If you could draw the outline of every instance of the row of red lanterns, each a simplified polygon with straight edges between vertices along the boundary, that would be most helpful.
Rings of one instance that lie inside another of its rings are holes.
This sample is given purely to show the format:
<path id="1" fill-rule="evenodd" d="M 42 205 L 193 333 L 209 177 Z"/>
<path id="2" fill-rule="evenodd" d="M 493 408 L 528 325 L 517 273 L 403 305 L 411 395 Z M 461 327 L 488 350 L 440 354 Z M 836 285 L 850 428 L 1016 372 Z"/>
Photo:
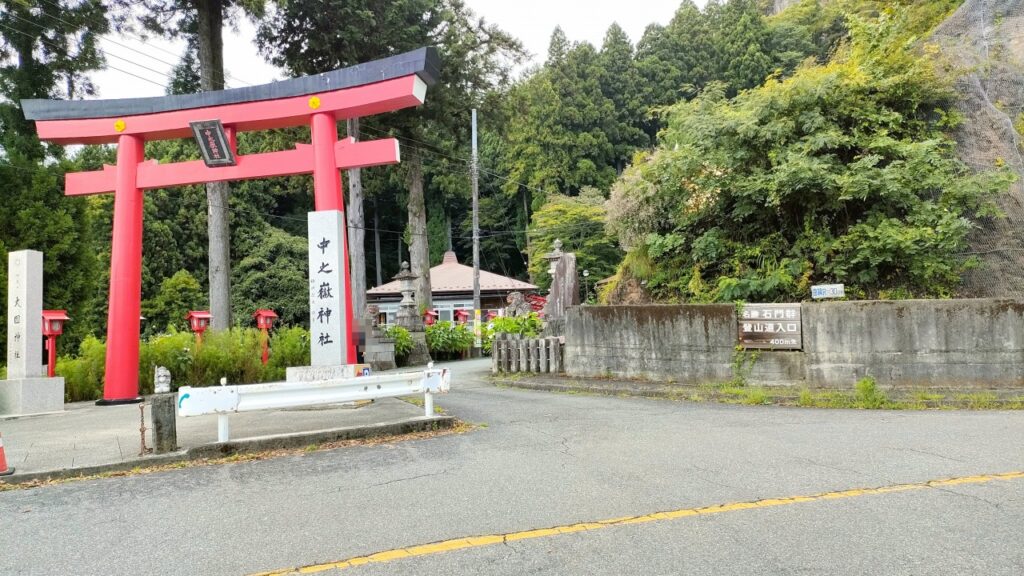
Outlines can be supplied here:
<path id="1" fill-rule="evenodd" d="M 47 361 L 47 373 L 50 378 L 55 377 L 56 355 L 56 338 L 63 334 L 63 324 L 70 319 L 66 310 L 42 310 L 42 334 L 46 337 Z M 257 327 L 263 332 L 262 345 L 262 364 L 267 364 L 269 360 L 269 332 L 278 316 L 273 310 L 265 309 L 259 309 L 253 315 L 257 322 Z M 186 315 L 191 330 L 196 334 L 197 346 L 201 345 L 202 335 L 209 326 L 213 315 L 208 311 L 190 311 Z"/>
<path id="2" fill-rule="evenodd" d="M 262 342 L 262 354 L 261 358 L 264 365 L 268 363 L 269 359 L 269 330 L 272 328 L 274 320 L 279 317 L 273 310 L 267 309 L 259 309 L 253 315 L 257 323 L 257 327 L 263 333 Z M 201 346 L 202 340 L 202 335 L 209 326 L 212 319 L 212 314 L 208 311 L 189 311 L 186 315 L 186 319 L 189 323 L 190 328 L 196 335 L 197 347 Z"/>

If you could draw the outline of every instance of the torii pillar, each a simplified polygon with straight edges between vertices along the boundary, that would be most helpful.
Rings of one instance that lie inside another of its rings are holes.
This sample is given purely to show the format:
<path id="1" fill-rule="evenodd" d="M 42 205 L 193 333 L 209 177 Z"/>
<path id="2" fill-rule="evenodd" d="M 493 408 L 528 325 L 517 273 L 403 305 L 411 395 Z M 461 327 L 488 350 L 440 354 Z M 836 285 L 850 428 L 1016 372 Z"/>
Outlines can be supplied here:
<path id="1" fill-rule="evenodd" d="M 143 203 L 143 190 L 212 182 L 304 174 L 313 174 L 315 211 L 339 211 L 345 223 L 341 170 L 398 163 L 400 158 L 396 139 L 359 142 L 338 139 L 337 121 L 382 113 L 423 104 L 428 86 L 436 81 L 439 65 L 436 49 L 422 48 L 412 52 L 318 75 L 251 87 L 186 95 L 132 99 L 82 101 L 22 100 L 25 118 L 35 121 L 40 140 L 63 144 L 117 144 L 117 164 L 97 171 L 66 174 L 66 196 L 114 193 L 114 201 L 106 369 L 103 398 L 98 405 L 139 402 L 139 368 Z M 212 164 L 206 149 L 203 160 L 162 165 L 144 158 L 144 143 L 153 140 L 193 137 L 192 122 L 217 120 L 224 132 L 210 144 L 219 157 Z M 311 144 L 297 144 L 294 150 L 238 156 L 234 145 L 237 132 L 301 126 L 311 126 Z M 356 362 L 346 233 L 342 234 L 344 271 L 346 358 L 350 364 Z"/>

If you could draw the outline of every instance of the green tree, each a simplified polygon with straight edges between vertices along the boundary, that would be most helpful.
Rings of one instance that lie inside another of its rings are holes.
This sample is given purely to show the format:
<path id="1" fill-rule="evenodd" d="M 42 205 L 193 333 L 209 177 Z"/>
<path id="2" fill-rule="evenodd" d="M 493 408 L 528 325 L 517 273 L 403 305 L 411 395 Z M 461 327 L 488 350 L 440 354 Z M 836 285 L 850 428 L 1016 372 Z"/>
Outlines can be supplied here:
<path id="1" fill-rule="evenodd" d="M 188 331 L 189 327 L 185 317 L 190 310 L 201 310 L 206 308 L 204 294 L 200 284 L 188 271 L 180 270 L 161 282 L 159 291 L 154 298 L 147 300 L 143 303 L 143 314 L 146 318 L 144 324 L 144 333 L 147 337 L 169 331 Z"/>
<path id="2" fill-rule="evenodd" d="M 117 8 L 125 19 L 135 18 L 145 31 L 172 38 L 185 37 L 188 41 L 188 49 L 182 61 L 174 71 L 168 91 L 173 93 L 194 87 L 196 61 L 198 65 L 199 87 L 202 91 L 224 90 L 225 86 L 223 27 L 244 14 L 254 18 L 262 16 L 264 12 L 264 0 L 112 0 L 111 4 Z M 229 210 L 230 186 L 228 182 L 206 183 L 208 248 L 208 284 L 211 311 L 213 315 L 212 328 L 222 330 L 231 327 L 231 236 Z"/>
<path id="3" fill-rule="evenodd" d="M 613 165 L 617 173 L 621 172 L 630 161 L 634 152 L 649 145 L 650 141 L 643 129 L 643 122 L 646 112 L 641 90 L 643 82 L 635 60 L 633 47 L 628 37 L 618 24 L 612 24 L 605 36 L 599 56 L 599 81 L 603 95 L 613 104 L 613 115 L 608 136 L 613 146 Z"/>
<path id="4" fill-rule="evenodd" d="M 438 84 L 431 88 L 424 106 L 391 114 L 385 119 L 372 119 L 371 132 L 380 136 L 389 132 L 405 139 L 403 152 L 410 260 L 413 271 L 418 275 L 417 298 L 421 305 L 430 306 L 429 272 L 430 262 L 427 221 L 427 205 L 446 206 L 432 197 L 443 195 L 440 181 L 435 185 L 430 164 L 438 157 L 466 156 L 469 131 L 469 111 L 483 101 L 487 92 L 507 82 L 512 66 L 523 54 L 519 43 L 497 27 L 477 18 L 461 0 L 405 0 L 398 2 L 364 0 L 360 2 L 334 2 L 327 5 L 295 2 L 282 5 L 278 15 L 259 29 L 260 48 L 276 63 L 296 73 L 318 72 L 350 63 L 362 62 L 424 46 L 437 46 L 443 63 Z"/>
<path id="5" fill-rule="evenodd" d="M 37 138 L 32 123 L 24 120 L 19 101 L 28 98 L 78 98 L 95 93 L 87 74 L 103 65 L 102 55 L 97 46 L 98 39 L 109 27 L 104 6 L 98 2 L 26 1 L 7 4 L 0 13 L 0 144 L 4 150 L 0 162 L 0 183 L 9 202 L 8 209 L 0 212 L 0 253 L 23 249 L 34 249 L 44 252 L 45 308 L 67 309 L 75 321 L 68 324 L 61 346 L 76 346 L 83 336 L 95 328 L 86 320 L 92 317 L 96 294 L 97 260 L 92 247 L 92 227 L 86 200 L 65 198 L 62 193 L 64 172 L 72 166 L 63 157 L 63 148 L 44 146 Z M 6 294 L 7 272 L 5 264 L 0 267 L 0 289 Z M 6 310 L 0 310 L 0 323 L 6 323 Z M 0 335 L 0 348 L 6 345 L 6 333 Z"/>
<path id="6" fill-rule="evenodd" d="M 773 79 L 730 100 L 725 85 L 712 83 L 694 101 L 680 103 L 672 109 L 658 149 L 627 170 L 613 188 L 609 211 L 609 225 L 629 252 L 622 272 L 648 281 L 648 288 L 660 299 L 694 301 L 769 301 L 803 299 L 815 282 L 845 282 L 848 294 L 861 297 L 948 296 L 954 294 L 962 272 L 971 263 L 960 258 L 973 218 L 991 215 L 991 196 L 1005 189 L 1009 179 L 1003 172 L 975 175 L 956 159 L 947 132 L 956 122 L 950 87 L 923 52 L 911 48 L 909 27 L 918 25 L 910 9 L 865 20 L 851 17 L 852 40 L 828 65 L 804 65 L 789 79 Z"/>
<path id="7" fill-rule="evenodd" d="M 552 195 L 542 207 L 533 214 L 531 232 L 532 248 L 530 262 L 530 272 L 535 284 L 544 289 L 550 287 L 551 279 L 547 271 L 548 262 L 544 258 L 544 254 L 551 251 L 556 239 L 563 241 L 562 251 L 575 253 L 579 274 L 586 268 L 598 280 L 614 273 L 622 256 L 614 236 L 606 231 L 606 213 L 603 194 L 593 188 L 585 188 L 578 196 Z"/>
<path id="8" fill-rule="evenodd" d="M 271 226 L 263 226 L 247 233 L 248 243 L 239 247 L 245 255 L 236 265 L 233 298 L 236 318 L 242 323 L 251 323 L 254 311 L 263 308 L 272 309 L 278 314 L 282 325 L 308 326 L 309 310 L 307 243 L 304 237 L 295 236 Z"/>
<path id="9" fill-rule="evenodd" d="M 589 43 L 568 44 L 561 29 L 556 29 L 552 36 L 548 59 L 543 68 L 510 94 L 517 121 L 508 128 L 505 168 L 510 177 L 503 188 L 509 196 L 529 195 L 533 209 L 538 209 L 546 200 L 547 195 L 556 193 L 577 194 L 583 186 L 607 188 L 615 178 L 615 147 L 609 137 L 619 134 L 614 102 L 602 93 L 602 64 L 598 51 Z M 624 99 L 628 96 L 611 78 L 604 75 L 606 87 Z M 609 60 L 618 60 L 610 54 Z"/>

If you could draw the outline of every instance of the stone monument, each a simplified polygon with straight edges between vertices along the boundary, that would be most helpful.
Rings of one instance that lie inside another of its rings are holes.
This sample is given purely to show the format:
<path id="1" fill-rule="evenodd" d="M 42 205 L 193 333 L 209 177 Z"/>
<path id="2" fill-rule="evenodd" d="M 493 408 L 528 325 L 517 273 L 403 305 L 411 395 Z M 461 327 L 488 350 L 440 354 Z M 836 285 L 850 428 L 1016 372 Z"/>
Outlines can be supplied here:
<path id="1" fill-rule="evenodd" d="M 311 366 L 339 366 L 348 364 L 346 348 L 350 337 L 346 332 L 346 303 L 345 294 L 348 288 L 344 272 L 347 265 L 344 256 L 344 214 L 339 210 L 310 212 L 308 216 L 310 328 L 311 332 Z"/>
<path id="2" fill-rule="evenodd" d="M 370 365 L 373 371 L 387 370 L 396 368 L 394 341 L 385 335 L 378 322 L 379 306 L 369 303 L 366 307 L 366 313 L 362 322 L 364 326 L 366 337 L 363 352 L 363 359 L 365 363 Z"/>
<path id="3" fill-rule="evenodd" d="M 8 281 L 7 380 L 0 381 L 0 416 L 26 415 L 62 411 L 64 407 L 64 378 L 47 378 L 42 353 L 43 253 L 32 250 L 9 252 Z"/>
<path id="4" fill-rule="evenodd" d="M 561 335 L 567 310 L 571 307 L 579 304 L 579 285 L 576 268 L 576 258 L 574 253 L 561 251 L 562 242 L 556 238 L 553 244 L 553 251 L 545 255 L 545 259 L 549 261 L 549 273 L 552 278 L 550 290 L 544 310 L 545 334 L 550 335 Z"/>

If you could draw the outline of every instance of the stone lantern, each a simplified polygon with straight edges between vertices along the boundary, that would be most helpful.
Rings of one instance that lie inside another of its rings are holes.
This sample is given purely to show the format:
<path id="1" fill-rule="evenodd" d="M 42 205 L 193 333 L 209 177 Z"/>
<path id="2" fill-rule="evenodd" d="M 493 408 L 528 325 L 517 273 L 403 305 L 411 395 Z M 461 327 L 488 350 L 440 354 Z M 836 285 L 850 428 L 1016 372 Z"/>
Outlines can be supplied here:
<path id="1" fill-rule="evenodd" d="M 557 272 L 557 266 L 563 255 L 561 248 L 563 244 L 560 239 L 556 239 L 553 243 L 554 250 L 544 256 L 545 260 L 549 261 L 549 266 L 548 273 L 554 278 Z"/>
<path id="2" fill-rule="evenodd" d="M 418 276 L 410 271 L 409 262 L 402 262 L 400 272 L 392 278 L 399 282 L 399 289 L 402 294 L 402 299 L 399 304 L 399 309 L 396 316 L 396 323 L 401 326 L 413 332 L 422 331 L 423 327 L 422 319 L 417 312 L 414 296 L 415 290 L 415 282 Z"/>

